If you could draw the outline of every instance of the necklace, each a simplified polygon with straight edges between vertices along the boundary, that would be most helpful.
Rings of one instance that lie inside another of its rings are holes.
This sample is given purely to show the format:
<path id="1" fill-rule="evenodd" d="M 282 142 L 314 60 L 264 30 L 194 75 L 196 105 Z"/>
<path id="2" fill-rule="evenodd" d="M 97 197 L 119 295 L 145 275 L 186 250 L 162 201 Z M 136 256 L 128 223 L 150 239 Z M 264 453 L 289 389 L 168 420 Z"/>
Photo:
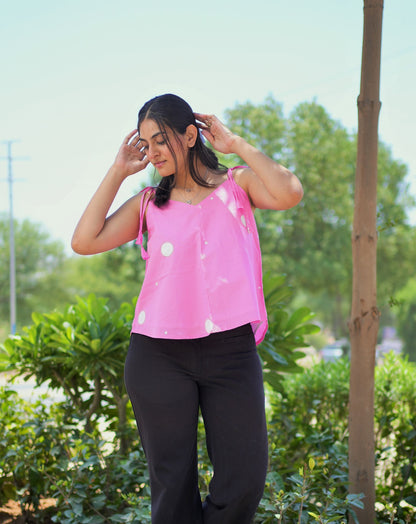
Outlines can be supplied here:
<path id="1" fill-rule="evenodd" d="M 184 201 L 186 203 L 190 205 L 192 205 L 193 201 L 193 199 L 200 195 L 201 190 L 201 186 L 199 184 L 198 186 L 198 190 L 194 195 L 190 195 L 190 193 L 193 193 L 194 189 L 192 188 L 185 188 L 187 187 L 181 188 L 176 188 L 179 189 L 185 192 Z M 208 168 L 206 168 L 206 172 L 205 173 L 204 178 L 206 178 L 208 172 Z"/>
<path id="2" fill-rule="evenodd" d="M 192 204 L 192 198 L 188 199 L 185 199 L 185 202 L 188 204 Z M 185 192 L 187 193 L 191 193 L 192 191 L 193 190 L 189 188 L 185 188 Z"/>
<path id="3" fill-rule="evenodd" d="M 200 186 L 199 189 L 195 194 L 196 195 L 188 195 L 193 192 L 193 189 L 189 188 L 184 188 L 183 190 L 186 194 L 184 198 L 186 204 L 192 205 L 193 198 L 197 197 L 199 195 L 200 191 Z"/>

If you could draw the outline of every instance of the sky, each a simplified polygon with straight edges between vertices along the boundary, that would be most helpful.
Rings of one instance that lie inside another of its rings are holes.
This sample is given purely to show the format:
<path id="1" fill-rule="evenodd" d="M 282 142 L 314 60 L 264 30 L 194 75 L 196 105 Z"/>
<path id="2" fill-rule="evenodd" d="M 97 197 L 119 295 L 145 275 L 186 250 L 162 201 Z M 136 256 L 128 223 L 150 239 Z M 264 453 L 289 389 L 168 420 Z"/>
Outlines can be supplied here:
<path id="1" fill-rule="evenodd" d="M 8 167 L 6 141 L 13 140 L 13 209 L 15 218 L 38 222 L 54 238 L 62 241 L 68 254 L 73 230 L 83 210 L 111 164 L 125 135 L 135 128 L 138 109 L 149 99 L 158 94 L 172 92 L 185 98 L 196 112 L 213 113 L 222 118 L 225 110 L 243 102 L 260 103 L 270 94 L 282 104 L 286 117 L 300 102 L 316 100 L 336 120 L 352 132 L 357 130 L 357 100 L 360 84 L 363 14 L 363 0 L 229 0 L 202 2 L 183 0 L 100 0 L 19 0 L 0 0 L 0 213 L 9 213 Z M 385 0 L 382 41 L 380 139 L 391 147 L 394 157 L 407 165 L 411 193 L 416 195 L 415 97 L 416 91 L 416 0 Z M 121 205 L 148 177 L 142 173 L 129 178 L 122 186 L 113 207 Z M 416 224 L 416 213 L 410 219 Z"/>

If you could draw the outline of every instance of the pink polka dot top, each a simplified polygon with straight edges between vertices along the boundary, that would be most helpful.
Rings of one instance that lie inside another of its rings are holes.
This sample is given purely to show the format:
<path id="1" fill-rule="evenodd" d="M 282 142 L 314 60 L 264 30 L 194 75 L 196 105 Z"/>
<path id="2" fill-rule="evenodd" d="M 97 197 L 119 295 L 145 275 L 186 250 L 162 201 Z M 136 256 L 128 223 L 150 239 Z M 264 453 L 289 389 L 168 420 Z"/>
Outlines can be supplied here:
<path id="1" fill-rule="evenodd" d="M 263 294 L 261 256 L 257 228 L 247 193 L 235 182 L 231 168 L 226 180 L 197 205 L 171 200 L 161 208 L 156 207 L 151 199 L 155 189 L 150 187 L 143 190 L 139 232 L 136 243 L 142 246 L 142 256 L 146 261 L 145 277 L 137 302 L 131 331 L 156 338 L 188 339 L 205 337 L 212 333 L 225 331 L 250 322 L 257 345 L 262 341 L 267 330 L 267 317 Z M 143 246 L 143 219 L 145 211 L 148 235 L 147 252 Z"/>

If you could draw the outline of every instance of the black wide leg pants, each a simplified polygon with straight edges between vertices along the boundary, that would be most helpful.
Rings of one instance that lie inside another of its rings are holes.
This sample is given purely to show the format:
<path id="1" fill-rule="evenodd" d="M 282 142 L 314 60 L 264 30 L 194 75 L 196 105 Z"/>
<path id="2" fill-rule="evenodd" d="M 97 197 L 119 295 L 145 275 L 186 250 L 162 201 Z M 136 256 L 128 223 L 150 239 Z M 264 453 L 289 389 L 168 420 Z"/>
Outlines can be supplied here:
<path id="1" fill-rule="evenodd" d="M 262 371 L 250 324 L 224 332 L 212 334 L 201 339 L 179 340 L 156 339 L 133 333 L 125 365 L 125 382 L 132 404 L 149 468 L 152 499 L 152 524 L 250 524 L 263 493 L 268 459 Z M 200 407 L 205 426 L 208 452 L 213 465 L 214 474 L 207 499 L 202 504 L 198 487 L 197 450 L 197 428 Z"/>

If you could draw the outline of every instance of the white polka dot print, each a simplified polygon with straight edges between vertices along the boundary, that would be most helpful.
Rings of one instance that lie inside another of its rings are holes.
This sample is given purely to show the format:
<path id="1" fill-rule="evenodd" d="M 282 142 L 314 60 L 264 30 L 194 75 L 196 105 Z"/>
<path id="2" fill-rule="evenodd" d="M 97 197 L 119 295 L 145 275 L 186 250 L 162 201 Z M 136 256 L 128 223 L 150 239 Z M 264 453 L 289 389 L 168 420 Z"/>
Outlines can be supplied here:
<path id="1" fill-rule="evenodd" d="M 173 253 L 174 247 L 172 243 L 170 242 L 166 242 L 162 244 L 161 248 L 161 252 L 163 256 L 168 257 Z"/>
<path id="2" fill-rule="evenodd" d="M 205 323 L 205 329 L 207 333 L 211 333 L 214 327 L 214 325 L 211 319 L 207 319 Z"/>
<path id="3" fill-rule="evenodd" d="M 145 319 L 146 315 L 144 310 L 143 310 L 139 313 L 138 318 L 138 322 L 139 324 L 143 324 L 145 321 Z"/>

